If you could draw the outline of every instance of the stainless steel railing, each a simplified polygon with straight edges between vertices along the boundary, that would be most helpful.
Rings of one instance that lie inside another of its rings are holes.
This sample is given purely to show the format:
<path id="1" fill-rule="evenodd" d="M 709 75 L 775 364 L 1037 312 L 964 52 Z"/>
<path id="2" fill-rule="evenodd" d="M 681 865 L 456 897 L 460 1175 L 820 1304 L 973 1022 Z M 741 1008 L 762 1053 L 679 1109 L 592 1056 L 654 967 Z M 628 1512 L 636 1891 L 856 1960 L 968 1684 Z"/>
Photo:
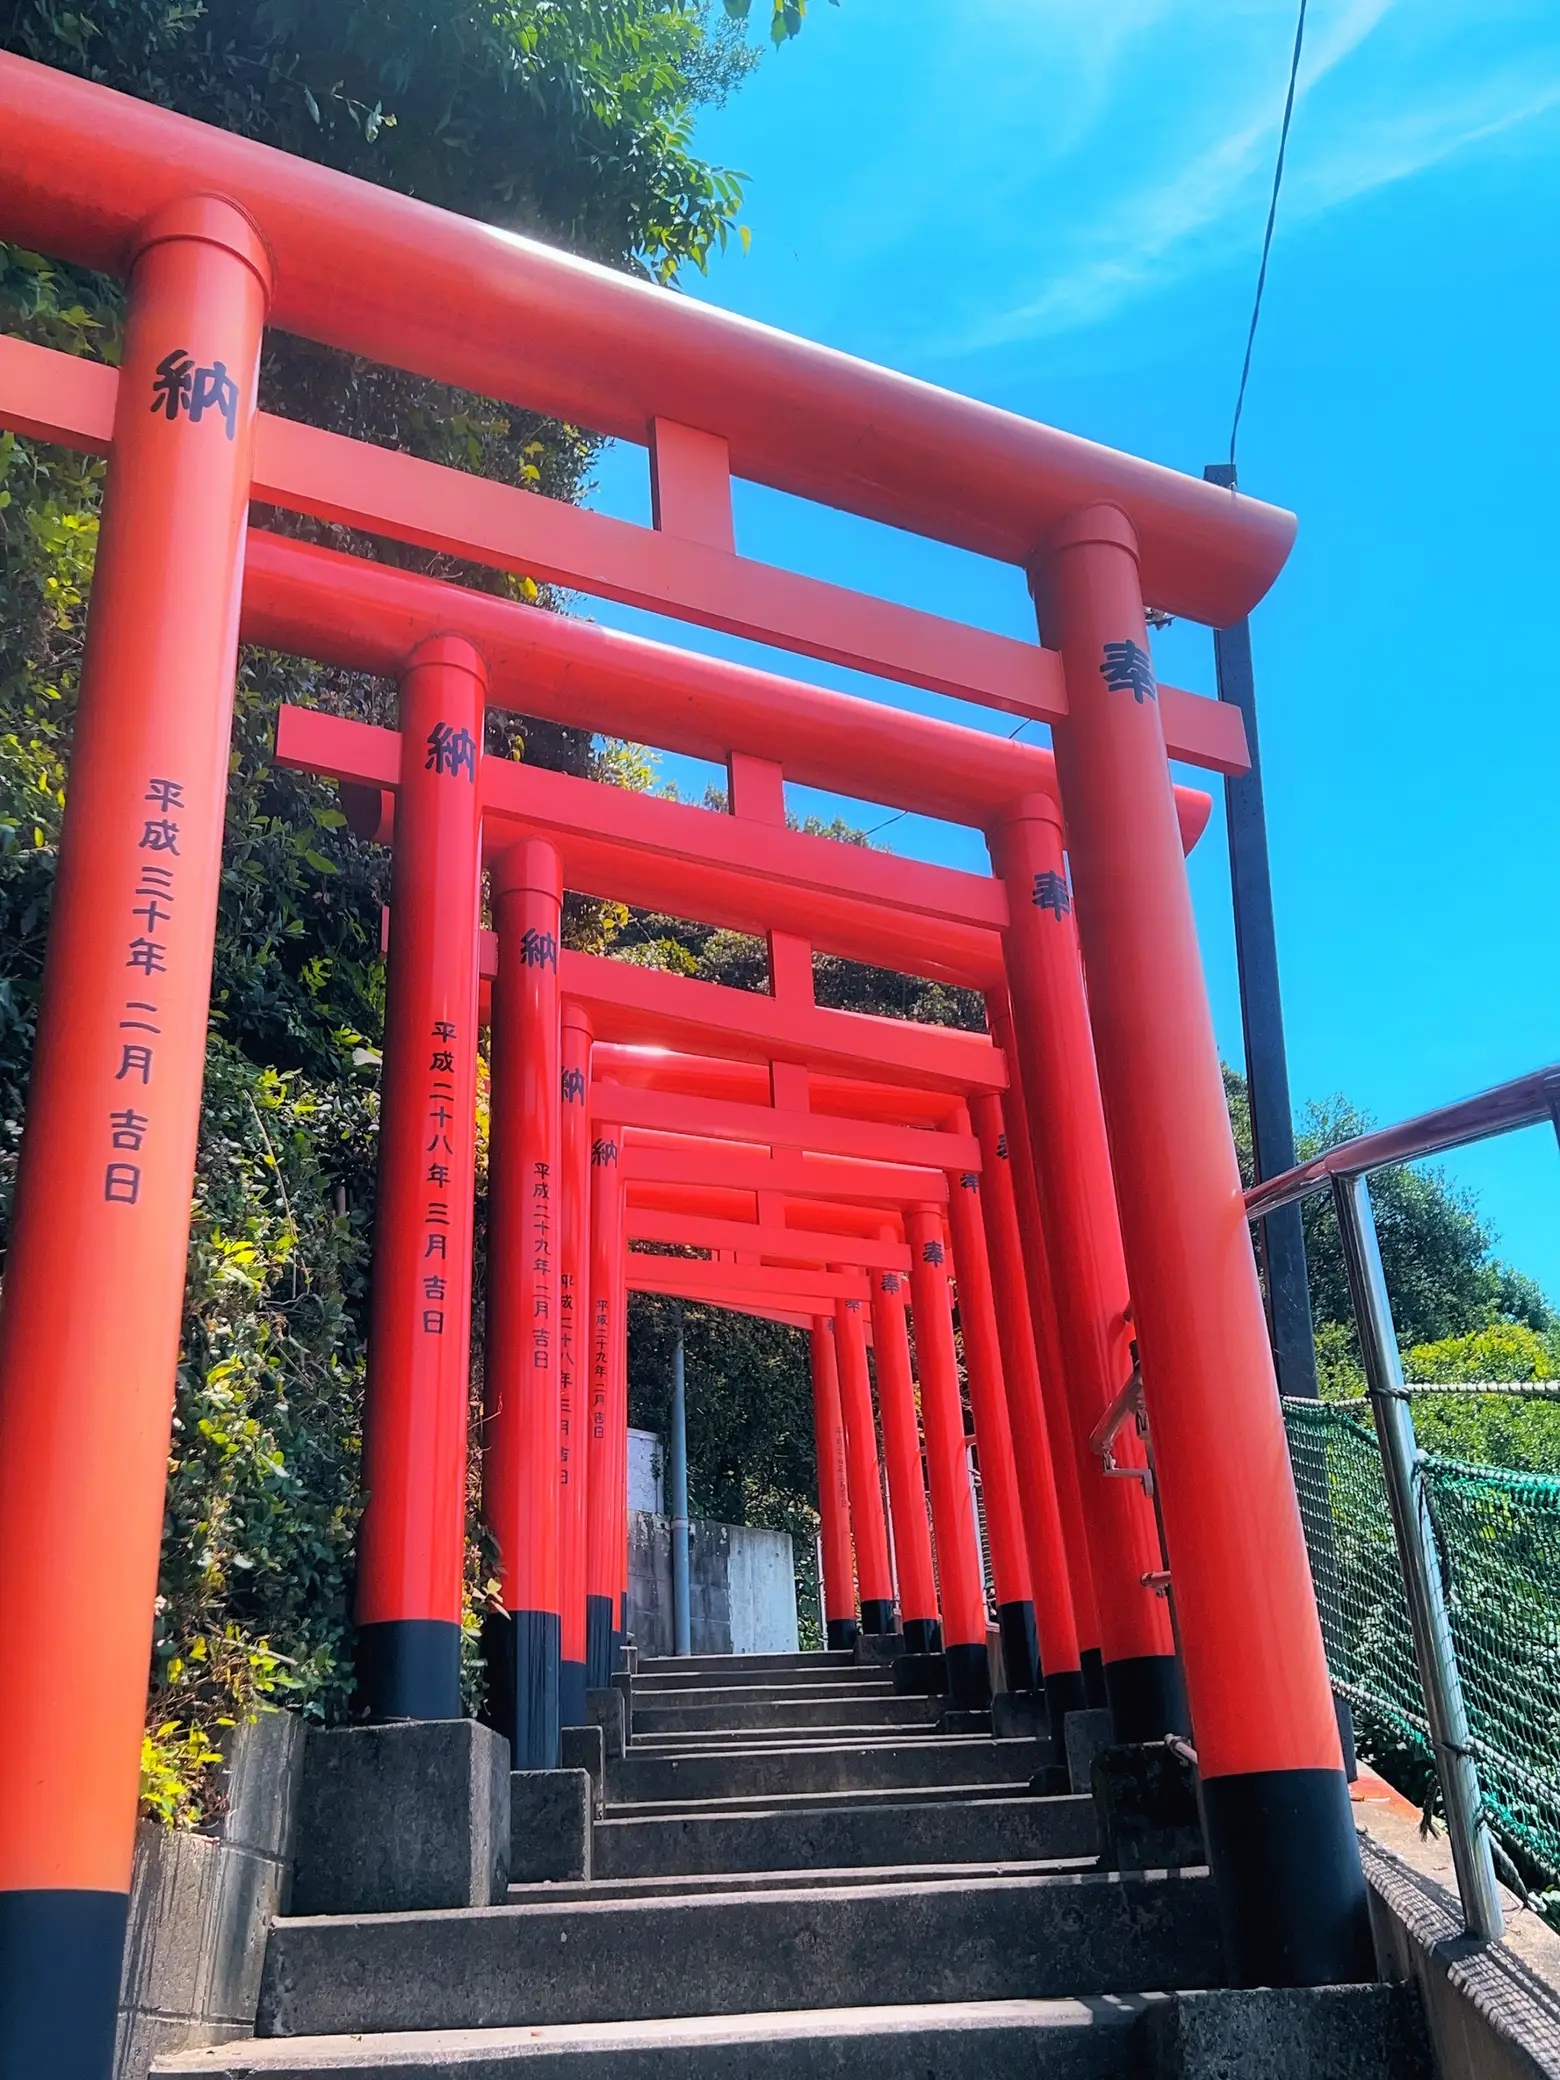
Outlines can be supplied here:
<path id="1" fill-rule="evenodd" d="M 1368 1173 L 1549 1120 L 1560 1137 L 1560 1066 L 1552 1066 L 1410 1121 L 1353 1139 L 1253 1188 L 1244 1199 L 1252 1221 L 1319 1191 L 1330 1190 L 1340 1227 L 1344 1256 L 1404 1583 L 1416 1658 L 1467 1933 L 1479 1940 L 1497 1940 L 1504 1925 L 1440 1566 L 1424 1492 L 1422 1467 L 1402 1372 L 1369 1191 Z"/>

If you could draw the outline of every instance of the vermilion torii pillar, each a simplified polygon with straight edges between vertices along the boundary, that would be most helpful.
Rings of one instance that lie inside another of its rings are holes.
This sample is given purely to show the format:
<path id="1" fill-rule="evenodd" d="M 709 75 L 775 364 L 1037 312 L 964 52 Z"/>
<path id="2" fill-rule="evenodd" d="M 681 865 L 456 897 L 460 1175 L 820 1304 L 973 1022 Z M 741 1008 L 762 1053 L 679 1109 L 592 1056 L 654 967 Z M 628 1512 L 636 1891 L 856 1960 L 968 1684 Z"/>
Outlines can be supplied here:
<path id="1" fill-rule="evenodd" d="M 124 344 L 0 1329 L 0 1718 L 7 1750 L 0 1791 L 0 2060 L 19 2074 L 105 2075 L 112 2067 L 206 1036 L 260 346 L 270 287 L 269 255 L 247 216 L 215 198 L 195 197 L 165 208 L 134 237 Z"/>
<path id="2" fill-rule="evenodd" d="M 992 1033 L 1014 1071 L 1003 1101 L 1006 1153 L 1023 1256 L 1023 1282 L 1029 1296 L 1029 1313 L 1063 1532 L 1086 1705 L 1096 1709 L 1107 1708 L 1100 1629 L 1089 1544 L 1081 1497 L 1079 1456 L 1075 1448 L 1063 1358 L 1034 1166 L 1032 1143 L 1013 1037 L 1010 1004 L 987 1001 Z M 996 1143 L 1000 1160 L 1004 1137 L 999 1131 Z"/>
<path id="3" fill-rule="evenodd" d="M 586 1557 L 590 1352 L 590 1097 L 592 1034 L 590 1018 L 577 1004 L 564 1003 L 561 1024 L 558 1323 L 560 1536 L 559 1551 L 561 1616 L 560 1725 L 573 1726 L 586 1723 Z"/>
<path id="4" fill-rule="evenodd" d="M 359 1693 L 373 1719 L 458 1719 L 462 1714 L 460 1667 L 470 1349 L 478 965 L 475 933 L 451 921 L 475 917 L 479 894 L 484 671 L 480 656 L 460 638 L 434 638 L 416 651 L 400 685 L 402 765 L 392 876 L 393 936 L 388 965 L 371 1323 L 364 1417 L 364 1484 L 368 1498 L 360 1532 L 356 1603 Z"/>
<path id="5" fill-rule="evenodd" d="M 517 1770 L 554 1769 L 559 1757 L 561 1622 L 559 1567 L 560 1459 L 557 1272 L 562 1246 L 559 1187 L 560 1014 L 558 968 L 561 885 L 557 852 L 544 841 L 529 840 L 504 853 L 493 870 L 493 903 L 500 948 L 493 993 L 488 1285 L 483 1496 L 485 1516 L 497 1539 L 503 1604 L 508 1617 L 508 1659 L 496 1653 L 499 1697 L 489 1699 Z"/>
<path id="6" fill-rule="evenodd" d="M 1101 1638 L 1107 1694 L 1118 1741 L 1154 1740 L 1185 1729 L 1174 1643 L 1165 1602 L 1146 1585 L 1163 1566 L 1152 1503 L 1137 1479 L 1107 1477 L 1089 1451 L 1089 1436 L 1131 1376 L 1132 1321 L 1113 1180 L 1063 857 L 1059 810 L 1049 796 L 1027 796 L 1000 829 L 996 854 L 1009 889 L 1008 962 L 1013 1003 L 1014 1055 L 1022 1075 L 1041 1201 Z M 1115 1443 L 1117 1462 L 1142 1466 L 1141 1448 L 1130 1423 Z"/>
<path id="7" fill-rule="evenodd" d="M 927 1498 L 907 1332 L 904 1280 L 897 1271 L 871 1273 L 873 1348 L 898 1579 L 901 1626 L 909 1653 L 940 1652 L 942 1635 L 938 1615 Z M 897 1240 L 891 1227 L 879 1229 L 880 1240 Z"/>
<path id="8" fill-rule="evenodd" d="M 970 1109 L 983 1152 L 980 1197 L 985 1220 L 997 1322 L 1025 1530 L 1047 1709 L 1054 1740 L 1060 1745 L 1065 1715 L 1086 1706 L 1072 1590 L 1072 1569 L 1066 1545 L 1037 1359 L 1002 1101 L 984 1093 L 972 1100 Z"/>
<path id="9" fill-rule="evenodd" d="M 826 1644 L 831 1651 L 853 1647 L 857 1633 L 856 1606 L 852 1564 L 846 1444 L 841 1409 L 834 1319 L 815 1315 L 810 1336 L 811 1371 L 818 1478 Z"/>
<path id="10" fill-rule="evenodd" d="M 924 1207 L 907 1210 L 904 1226 L 911 1253 L 911 1289 L 922 1406 L 950 1699 L 959 1708 L 982 1709 L 990 1699 L 985 1603 L 966 1450 L 942 1226 L 935 1209 Z"/>
<path id="11" fill-rule="evenodd" d="M 622 1298 L 619 1261 L 622 1255 L 621 1129 L 614 1125 L 597 1123 L 591 1142 L 589 1371 L 587 1413 L 586 1555 L 587 1687 L 608 1688 L 613 1670 L 620 1564 L 614 1543 L 619 1526 L 613 1496 L 627 1475 L 621 1472 L 618 1442 L 617 1313 Z"/>
<path id="12" fill-rule="evenodd" d="M 974 1419 L 1006 1684 L 1010 1691 L 1032 1691 L 1040 1686 L 1040 1670 L 1035 1611 L 987 1245 L 980 1203 L 980 1179 L 976 1172 L 963 1172 L 949 1178 L 949 1218 L 966 1370 Z"/>
<path id="13" fill-rule="evenodd" d="M 834 1343 L 846 1446 L 851 1528 L 854 1546 L 861 1629 L 871 1635 L 892 1633 L 894 1626 L 894 1592 L 884 1515 L 862 1300 L 844 1299 L 836 1303 Z"/>
<path id="14" fill-rule="evenodd" d="M 1063 656 L 1069 715 L 1055 730 L 1100 1082 L 1104 1097 L 1199 1767 L 1210 1862 L 1216 1877 L 1227 1958 L 1237 1984 L 1313 1984 L 1374 1976 L 1366 1899 L 1339 1738 L 1183 861 L 1141 597 L 1136 530 L 1114 505 L 1076 510 L 1047 539 L 1032 574 L 1040 629 Z"/>

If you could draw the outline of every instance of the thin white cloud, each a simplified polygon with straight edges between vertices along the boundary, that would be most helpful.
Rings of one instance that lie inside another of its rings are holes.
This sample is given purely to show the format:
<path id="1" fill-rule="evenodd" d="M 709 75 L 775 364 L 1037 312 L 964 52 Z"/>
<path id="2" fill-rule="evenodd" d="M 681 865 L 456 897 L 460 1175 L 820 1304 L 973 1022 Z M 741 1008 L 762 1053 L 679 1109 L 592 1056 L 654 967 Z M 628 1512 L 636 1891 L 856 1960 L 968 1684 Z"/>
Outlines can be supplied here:
<path id="1" fill-rule="evenodd" d="M 947 358 L 1090 326 L 1140 298 L 1249 252 L 1253 262 L 1280 119 L 1287 11 L 1263 0 L 1242 8 L 1224 0 L 1138 0 L 1128 34 L 1111 34 L 1104 63 L 1089 62 L 1087 84 L 1073 64 L 1077 29 L 1092 15 L 1088 0 L 1045 0 L 1027 7 L 1026 55 L 1043 52 L 1049 78 L 1064 83 L 1058 98 L 1088 108 L 1089 124 L 1067 123 L 1069 151 L 1043 184 L 1075 205 L 1070 213 L 1031 208 L 1026 221 L 1045 266 L 1034 286 L 1002 309 L 976 309 L 965 292 L 962 316 L 922 353 Z M 1495 5 L 1504 25 L 1453 0 L 1403 9 L 1396 0 L 1314 0 L 1282 208 L 1285 225 L 1301 223 L 1525 123 L 1560 102 L 1560 42 L 1532 7 Z M 973 0 L 993 25 L 1025 0 Z M 1538 24 L 1537 48 L 1525 48 L 1519 32 L 1529 24 Z M 1099 206 L 1090 211 L 1086 198 L 1103 190 Z"/>

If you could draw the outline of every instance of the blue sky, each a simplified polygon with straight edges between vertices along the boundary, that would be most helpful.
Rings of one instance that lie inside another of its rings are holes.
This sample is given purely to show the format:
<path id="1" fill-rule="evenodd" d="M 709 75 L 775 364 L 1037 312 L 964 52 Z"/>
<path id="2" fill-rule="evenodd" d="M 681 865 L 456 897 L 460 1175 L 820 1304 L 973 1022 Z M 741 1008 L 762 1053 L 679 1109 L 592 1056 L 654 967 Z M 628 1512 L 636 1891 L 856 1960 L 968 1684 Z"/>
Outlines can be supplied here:
<path id="1" fill-rule="evenodd" d="M 1560 760 L 1557 681 L 1560 269 L 1560 11 L 1551 0 L 1313 0 L 1279 224 L 1239 450 L 1242 485 L 1300 513 L 1297 550 L 1253 627 L 1291 1073 L 1296 1102 L 1339 1091 L 1387 1122 L 1560 1057 L 1552 870 Z M 1226 453 L 1295 19 L 1288 0 L 847 0 L 813 8 L 806 32 L 700 125 L 700 149 L 748 175 L 752 244 L 684 287 L 729 308 L 1192 472 Z M 737 487 L 738 545 L 744 552 L 1021 635 L 1034 629 L 1018 573 L 747 486 Z M 1499 1251 L 1560 1297 L 1560 1165 L 1552 1134 L 1535 1131 L 1448 1159 L 1499 1233 Z M 1221 1047 L 1237 1063 L 1241 1045 L 1221 822 L 1193 859 L 1193 887 Z M 981 867 L 975 836 L 907 818 L 881 832 L 897 850 Z M 1211 638 L 1179 625 L 1155 641 L 1162 676 L 1212 692 Z M 630 447 L 604 459 L 598 501 L 610 510 L 648 517 L 644 454 Z M 785 659 L 783 668 L 1005 732 L 1012 720 Z M 673 637 L 742 656 L 763 653 L 683 628 Z M 697 794 L 706 775 L 671 759 L 666 773 Z M 628 610 L 595 606 L 602 619 L 653 628 Z"/>

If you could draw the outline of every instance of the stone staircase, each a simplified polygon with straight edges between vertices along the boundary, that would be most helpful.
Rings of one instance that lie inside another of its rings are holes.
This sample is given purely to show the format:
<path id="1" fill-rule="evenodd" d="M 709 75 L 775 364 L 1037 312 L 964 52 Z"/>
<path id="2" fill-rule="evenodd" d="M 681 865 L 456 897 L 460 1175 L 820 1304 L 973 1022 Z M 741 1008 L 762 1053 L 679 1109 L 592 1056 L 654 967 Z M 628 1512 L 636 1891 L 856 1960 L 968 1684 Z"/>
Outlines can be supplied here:
<path id="1" fill-rule="evenodd" d="M 1092 1798 L 1031 1795 L 1029 1782 L 1044 1754 L 1036 1742 L 944 1731 L 940 1700 L 897 1695 L 888 1668 L 834 1653 L 646 1662 L 633 1680 L 628 1752 L 608 1762 L 587 1880 L 510 1886 L 507 1904 L 456 1910 L 284 1918 L 270 1929 L 256 2038 L 164 2058 L 153 2073 L 243 2080 L 339 2077 L 566 2080 L 813 2080 L 848 2074 L 858 2080 L 1220 2080 L 1239 2074 L 1409 2080 L 1427 2070 L 1412 1997 L 1386 1986 L 1299 1994 L 1218 1992 L 1223 1976 L 1211 1880 L 1202 1868 L 1124 1873 L 1101 1868 Z"/>

